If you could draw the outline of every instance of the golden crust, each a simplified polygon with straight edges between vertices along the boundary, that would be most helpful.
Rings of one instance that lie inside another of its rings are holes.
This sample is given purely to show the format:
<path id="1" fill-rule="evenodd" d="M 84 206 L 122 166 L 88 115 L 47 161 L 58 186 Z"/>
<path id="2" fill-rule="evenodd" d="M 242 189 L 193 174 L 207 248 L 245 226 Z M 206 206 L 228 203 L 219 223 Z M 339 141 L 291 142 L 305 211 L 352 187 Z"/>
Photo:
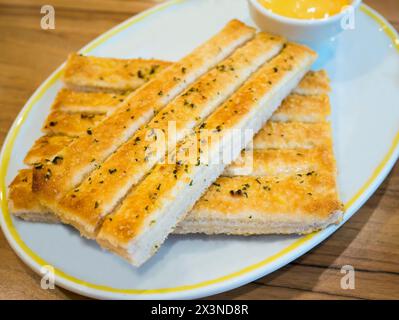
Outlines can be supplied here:
<path id="1" fill-rule="evenodd" d="M 287 97 L 279 108 L 274 114 L 271 119 L 273 121 L 280 121 L 284 122 L 288 121 L 309 122 L 320 122 L 324 121 L 330 114 L 330 103 L 328 95 L 318 95 L 310 96 L 312 95 L 305 96 L 296 94 L 292 94 Z"/>
<path id="2" fill-rule="evenodd" d="M 8 195 L 10 212 L 15 215 L 19 215 L 29 213 L 44 214 L 48 212 L 39 202 L 32 192 L 32 169 L 21 169 L 18 173 L 14 179 L 9 186 L 9 193 Z"/>
<path id="3" fill-rule="evenodd" d="M 61 135 L 59 136 L 56 135 L 52 136 L 43 136 L 37 140 L 36 140 L 34 144 L 27 154 L 23 162 L 28 165 L 32 165 L 43 162 L 45 160 L 51 160 L 59 152 L 73 141 L 73 138 L 66 136 Z"/>
<path id="4" fill-rule="evenodd" d="M 147 176 L 123 201 L 113 214 L 106 218 L 96 240 L 102 245 L 120 254 L 122 249 L 138 237 L 151 230 L 166 214 L 172 214 L 165 209 L 165 203 L 173 203 L 183 190 L 188 193 L 191 187 L 195 190 L 199 182 L 195 181 L 196 176 L 201 171 L 207 170 L 207 164 L 199 163 L 194 164 L 184 161 L 175 165 L 171 164 L 158 164 Z M 315 57 L 314 53 L 308 49 L 298 45 L 288 44 L 284 50 L 270 62 L 266 64 L 247 81 L 230 99 L 211 114 L 199 131 L 209 129 L 214 137 L 221 137 L 225 135 L 226 129 L 232 129 L 240 127 L 244 119 L 254 115 L 254 110 L 258 109 L 261 102 L 273 89 L 278 88 L 291 76 L 293 72 L 301 70 L 310 65 Z M 201 138 L 200 134 L 189 136 L 181 143 L 176 151 L 176 159 L 181 159 L 178 154 L 185 154 L 185 147 L 189 147 L 194 139 L 199 140 L 197 145 L 201 145 Z M 221 139 L 212 139 L 211 148 L 219 149 Z M 169 233 L 172 230 L 164 230 Z"/>
<path id="5" fill-rule="evenodd" d="M 325 171 L 311 175 L 297 176 L 255 177 L 221 177 L 196 204 L 194 208 L 178 226 L 175 231 L 180 234 L 191 233 L 198 233 L 217 234 L 224 233 L 237 235 L 310 233 L 326 227 L 331 224 L 339 223 L 342 218 L 343 206 L 337 195 L 335 178 L 332 173 Z"/>
<path id="6" fill-rule="evenodd" d="M 241 157 L 224 170 L 223 176 L 268 176 L 285 175 L 304 174 L 316 171 L 324 171 L 335 172 L 334 159 L 330 147 L 322 147 L 320 148 L 308 149 L 278 150 L 256 150 L 243 152 Z"/>
<path id="7" fill-rule="evenodd" d="M 254 36 L 255 30 L 234 19 L 226 25 L 224 29 L 204 44 L 196 49 L 189 55 L 164 70 L 153 79 L 129 96 L 108 118 L 103 121 L 87 135 L 81 136 L 61 152 L 63 160 L 56 165 L 48 164 L 39 170 L 34 170 L 33 189 L 40 199 L 41 203 L 56 211 L 57 200 L 81 182 L 85 176 L 89 173 L 129 138 L 142 125 L 146 123 L 153 117 L 154 113 L 161 109 L 192 82 L 232 52 L 242 44 L 246 42 Z"/>
<path id="8" fill-rule="evenodd" d="M 324 95 L 329 94 L 331 90 L 328 76 L 326 70 L 321 70 L 317 71 L 310 71 L 302 80 L 298 86 L 294 91 L 294 93 L 305 95 Z"/>
<path id="9" fill-rule="evenodd" d="M 64 71 L 63 80 L 66 86 L 75 90 L 92 91 L 110 91 L 121 92 L 136 89 L 154 77 L 166 68 L 172 63 L 158 60 L 134 59 L 125 59 L 105 58 L 89 56 L 83 56 L 79 54 L 73 53 L 69 55 Z"/>
<path id="10" fill-rule="evenodd" d="M 128 92 L 122 94 L 98 92 L 84 92 L 74 91 L 67 89 L 60 89 L 52 106 L 52 110 L 63 111 L 61 112 L 77 113 L 100 114 L 109 114 L 116 109 L 116 107 L 127 98 Z"/>
<path id="11" fill-rule="evenodd" d="M 163 199 L 170 199 L 174 197 L 171 191 L 180 182 L 180 178 L 184 175 L 184 167 L 176 165 L 165 164 L 163 165 L 157 165 L 149 175 L 129 193 L 119 208 L 106 218 L 96 239 L 100 244 L 111 243 L 117 246 L 123 246 L 128 243 L 135 237 L 144 230 L 149 219 L 151 225 L 157 221 L 150 220 L 155 210 L 162 208 Z M 189 178 L 184 177 L 185 182 L 190 182 Z M 107 249 L 113 249 L 111 244 Z"/>
<path id="12" fill-rule="evenodd" d="M 313 123 L 291 122 L 275 122 L 269 121 L 254 138 L 252 149 L 308 149 L 325 145 L 329 145 L 331 141 L 331 133 L 330 124 L 326 122 Z"/>
<path id="13" fill-rule="evenodd" d="M 105 114 L 94 114 L 72 113 L 68 113 L 60 111 L 54 111 L 49 114 L 42 128 L 42 132 L 48 135 L 65 135 L 71 137 L 77 137 L 83 134 L 87 134 L 88 130 L 94 127 L 99 123 L 105 118 Z"/>
<path id="14" fill-rule="evenodd" d="M 245 45 L 197 81 L 153 118 L 143 130 L 139 130 L 128 142 L 123 145 L 112 155 L 79 186 L 79 191 L 71 190 L 59 203 L 58 210 L 62 211 L 63 216 L 68 215 L 79 217 L 79 221 L 84 221 L 84 228 L 95 230 L 101 219 L 113 209 L 128 190 L 142 179 L 155 164 L 164 157 L 166 151 L 163 143 L 169 139 L 168 128 L 172 121 L 176 127 L 175 136 L 183 138 L 185 133 L 203 120 L 225 99 L 233 93 L 235 89 L 247 79 L 250 74 L 282 48 L 284 39 L 264 34 L 258 34 L 256 38 Z M 159 136 L 162 131 L 164 137 Z"/>
<path id="15" fill-rule="evenodd" d="M 316 219 L 319 217 L 323 219 L 336 211 L 342 211 L 342 205 L 338 198 L 337 194 L 335 177 L 333 173 L 326 171 L 321 171 L 302 175 L 267 177 L 221 177 L 217 181 L 197 203 L 188 216 L 188 219 L 212 219 L 223 215 L 228 219 L 232 218 L 236 215 L 239 215 L 243 212 L 265 216 L 282 213 L 296 215 L 311 216 Z"/>

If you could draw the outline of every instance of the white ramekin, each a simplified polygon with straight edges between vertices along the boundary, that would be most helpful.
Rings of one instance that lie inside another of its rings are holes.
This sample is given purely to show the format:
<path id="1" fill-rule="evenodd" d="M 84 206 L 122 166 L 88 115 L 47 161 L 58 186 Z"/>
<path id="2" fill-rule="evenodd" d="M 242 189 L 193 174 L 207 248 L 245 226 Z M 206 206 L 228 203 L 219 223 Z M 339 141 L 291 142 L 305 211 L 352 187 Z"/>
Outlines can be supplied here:
<path id="1" fill-rule="evenodd" d="M 312 43 L 323 42 L 345 30 L 348 14 L 348 10 L 324 19 L 298 19 L 286 17 L 278 15 L 263 7 L 258 0 L 248 0 L 251 17 L 261 30 L 285 36 L 292 41 L 307 43 Z M 351 5 L 354 13 L 360 5 L 361 0 L 353 0 Z"/>

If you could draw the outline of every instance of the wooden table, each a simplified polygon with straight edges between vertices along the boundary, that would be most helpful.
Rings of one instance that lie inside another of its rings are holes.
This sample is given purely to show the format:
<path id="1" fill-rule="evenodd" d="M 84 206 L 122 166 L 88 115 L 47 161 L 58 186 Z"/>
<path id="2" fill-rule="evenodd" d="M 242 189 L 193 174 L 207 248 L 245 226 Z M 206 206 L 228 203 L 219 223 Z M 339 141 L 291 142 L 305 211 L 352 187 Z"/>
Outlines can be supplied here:
<path id="1" fill-rule="evenodd" d="M 213 298 L 258 299 L 359 299 L 399 298 L 399 164 L 397 164 L 387 179 L 365 206 L 338 231 L 326 241 L 310 252 L 281 270 L 238 289 L 219 295 Z M 44 2 L 54 6 L 56 11 L 56 29 L 50 31 L 40 30 L 40 8 L 43 2 L 38 0 L 0 0 L 0 143 L 3 142 L 9 128 L 23 105 L 42 81 L 58 66 L 64 61 L 68 53 L 77 50 L 100 34 L 133 15 L 162 1 L 150 0 L 83 0 L 52 0 Z M 81 297 L 60 288 L 45 291 L 40 288 L 40 280 L 14 253 L 0 231 L 0 299 L 72 299 Z M 369 4 L 389 19 L 394 26 L 399 30 L 399 0 L 367 0 Z M 341 267 L 348 264 L 356 268 L 356 290 L 340 289 Z"/>

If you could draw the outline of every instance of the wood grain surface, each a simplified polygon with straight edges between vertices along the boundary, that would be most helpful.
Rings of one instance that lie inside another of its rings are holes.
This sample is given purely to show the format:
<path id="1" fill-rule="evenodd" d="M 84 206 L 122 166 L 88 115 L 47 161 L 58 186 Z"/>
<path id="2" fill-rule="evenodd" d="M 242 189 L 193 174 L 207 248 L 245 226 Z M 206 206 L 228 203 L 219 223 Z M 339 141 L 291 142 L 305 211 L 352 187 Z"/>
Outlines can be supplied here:
<path id="1" fill-rule="evenodd" d="M 310 252 L 284 268 L 259 280 L 235 290 L 218 295 L 210 298 L 245 299 L 399 299 L 399 167 L 397 163 L 392 172 L 373 196 L 354 217 L 332 236 Z M 64 61 L 68 53 L 77 50 L 96 37 L 122 21 L 162 1 L 150 0 L 48 0 L 44 2 L 53 5 L 56 10 L 56 30 L 41 30 L 40 25 L 40 8 L 44 3 L 40 0 L 0 0 L 0 143 L 2 143 L 13 121 L 27 100 L 39 85 L 47 78 L 50 73 Z M 63 289 L 45 290 L 40 289 L 40 278 L 29 269 L 14 253 L 0 231 L 0 299 L 79 299 L 83 298 Z M 399 30 L 399 0 L 367 0 L 366 2 L 386 17 Z M 352 265 L 356 270 L 356 290 L 343 290 L 340 286 L 341 275 L 340 270 L 343 265 Z"/>

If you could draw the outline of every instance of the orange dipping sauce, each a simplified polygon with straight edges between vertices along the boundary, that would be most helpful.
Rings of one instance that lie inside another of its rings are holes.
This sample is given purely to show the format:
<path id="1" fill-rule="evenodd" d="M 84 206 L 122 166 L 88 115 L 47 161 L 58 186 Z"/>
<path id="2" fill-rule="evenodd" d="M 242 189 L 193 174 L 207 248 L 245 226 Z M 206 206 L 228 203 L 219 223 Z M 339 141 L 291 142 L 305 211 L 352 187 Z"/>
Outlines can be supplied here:
<path id="1" fill-rule="evenodd" d="M 344 7 L 350 5 L 352 2 L 352 0 L 258 0 L 262 6 L 276 14 L 287 17 L 291 18 L 302 19 L 321 19 L 330 17 L 339 13 L 343 10 Z"/>

